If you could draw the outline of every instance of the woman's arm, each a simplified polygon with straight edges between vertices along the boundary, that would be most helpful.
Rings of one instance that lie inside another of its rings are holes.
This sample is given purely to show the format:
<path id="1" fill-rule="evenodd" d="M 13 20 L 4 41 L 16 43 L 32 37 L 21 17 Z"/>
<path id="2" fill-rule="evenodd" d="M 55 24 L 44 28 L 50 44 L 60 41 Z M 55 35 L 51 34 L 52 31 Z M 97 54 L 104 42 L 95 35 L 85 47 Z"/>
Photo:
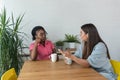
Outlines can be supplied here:
<path id="1" fill-rule="evenodd" d="M 70 58 L 75 62 L 79 64 L 84 67 L 90 67 L 90 65 L 87 60 L 79 58 L 75 57 L 77 56 L 71 55 L 71 57 Z"/>
<path id="2" fill-rule="evenodd" d="M 32 60 L 36 60 L 37 56 L 37 49 L 39 42 L 40 44 L 41 38 L 37 33 L 36 39 L 34 43 L 34 47 L 33 48 L 30 52 L 30 56 Z"/>
<path id="3" fill-rule="evenodd" d="M 41 36 L 39 31 L 37 31 L 35 37 L 36 38 L 34 44 L 33 48 L 30 52 L 30 56 L 32 60 L 36 60 L 37 56 L 37 50 L 38 44 L 42 41 L 43 37 Z"/>
<path id="4" fill-rule="evenodd" d="M 31 60 L 34 60 L 32 61 L 36 60 L 37 56 L 37 49 L 38 43 L 36 42 L 35 41 L 33 49 L 30 51 L 30 54 Z"/>
<path id="5" fill-rule="evenodd" d="M 64 52 L 63 51 L 59 49 L 58 51 L 66 57 L 70 58 L 75 62 L 79 64 L 84 67 L 90 67 L 90 65 L 87 60 L 79 58 L 78 58 L 70 53 L 70 51 L 68 50 Z"/>

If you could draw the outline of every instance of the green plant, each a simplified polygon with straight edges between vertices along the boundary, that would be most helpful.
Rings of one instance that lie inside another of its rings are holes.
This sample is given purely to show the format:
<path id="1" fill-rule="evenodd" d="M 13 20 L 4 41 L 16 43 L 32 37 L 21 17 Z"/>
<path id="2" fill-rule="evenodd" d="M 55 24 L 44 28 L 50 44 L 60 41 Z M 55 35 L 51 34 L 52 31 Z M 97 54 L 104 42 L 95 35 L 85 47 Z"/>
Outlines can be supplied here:
<path id="1" fill-rule="evenodd" d="M 64 42 L 73 42 L 80 43 L 80 42 L 77 37 L 77 35 L 65 34 L 65 38 Z"/>
<path id="2" fill-rule="evenodd" d="M 22 53 L 23 50 L 22 49 L 23 45 L 24 47 L 23 42 L 23 37 L 24 39 L 23 35 L 24 33 L 19 31 L 19 28 L 22 21 L 24 15 L 20 16 L 19 16 L 16 18 L 14 18 L 13 14 L 11 15 L 12 16 L 7 18 L 6 9 L 4 8 L 5 9 L 1 11 L 0 16 L 0 74 L 2 74 L 6 71 L 11 68 L 15 68 L 15 69 L 17 73 L 18 74 L 20 70 L 21 66 L 22 68 L 23 61 L 21 56 L 20 53 Z"/>
<path id="3" fill-rule="evenodd" d="M 55 42 L 56 46 L 63 46 L 64 44 L 65 43 L 61 40 L 59 40 Z"/>

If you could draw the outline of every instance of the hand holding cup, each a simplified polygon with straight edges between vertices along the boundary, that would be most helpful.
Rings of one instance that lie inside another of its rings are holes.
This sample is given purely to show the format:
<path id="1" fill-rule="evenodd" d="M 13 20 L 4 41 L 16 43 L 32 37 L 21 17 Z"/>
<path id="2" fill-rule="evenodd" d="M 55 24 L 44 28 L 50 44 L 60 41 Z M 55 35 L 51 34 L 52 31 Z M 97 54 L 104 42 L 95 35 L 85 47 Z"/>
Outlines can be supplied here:
<path id="1" fill-rule="evenodd" d="M 70 50 L 63 51 L 59 49 L 58 50 L 62 55 L 66 57 L 71 58 L 71 57 L 72 53 L 71 55 Z"/>
<path id="2" fill-rule="evenodd" d="M 58 49 L 59 52 L 64 56 L 65 62 L 65 63 L 70 65 L 71 63 L 72 65 L 72 59 L 70 58 L 72 54 L 71 54 L 69 50 L 67 50 L 63 52 L 62 50 Z"/>

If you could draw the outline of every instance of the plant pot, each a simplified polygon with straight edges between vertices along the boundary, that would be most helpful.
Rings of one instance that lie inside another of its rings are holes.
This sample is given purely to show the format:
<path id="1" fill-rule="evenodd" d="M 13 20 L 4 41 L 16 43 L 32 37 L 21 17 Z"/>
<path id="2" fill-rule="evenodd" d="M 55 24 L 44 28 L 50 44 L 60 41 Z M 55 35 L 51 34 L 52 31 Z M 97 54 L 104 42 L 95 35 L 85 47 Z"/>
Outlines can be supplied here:
<path id="1" fill-rule="evenodd" d="M 69 43 L 69 48 L 75 48 L 75 44 L 77 43 L 71 42 L 73 43 Z"/>
<path id="2" fill-rule="evenodd" d="M 74 42 L 65 42 L 64 45 L 64 50 L 68 48 L 76 48 L 76 43 Z"/>

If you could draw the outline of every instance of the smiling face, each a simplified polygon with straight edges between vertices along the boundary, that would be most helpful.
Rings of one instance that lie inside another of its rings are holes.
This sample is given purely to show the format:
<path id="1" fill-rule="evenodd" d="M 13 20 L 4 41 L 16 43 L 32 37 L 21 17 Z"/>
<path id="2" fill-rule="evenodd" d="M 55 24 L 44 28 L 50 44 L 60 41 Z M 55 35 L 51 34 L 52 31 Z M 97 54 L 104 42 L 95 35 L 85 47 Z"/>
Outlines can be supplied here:
<path id="1" fill-rule="evenodd" d="M 81 28 L 80 33 L 80 37 L 82 41 L 87 41 L 88 39 L 88 33 L 86 34 Z"/>

